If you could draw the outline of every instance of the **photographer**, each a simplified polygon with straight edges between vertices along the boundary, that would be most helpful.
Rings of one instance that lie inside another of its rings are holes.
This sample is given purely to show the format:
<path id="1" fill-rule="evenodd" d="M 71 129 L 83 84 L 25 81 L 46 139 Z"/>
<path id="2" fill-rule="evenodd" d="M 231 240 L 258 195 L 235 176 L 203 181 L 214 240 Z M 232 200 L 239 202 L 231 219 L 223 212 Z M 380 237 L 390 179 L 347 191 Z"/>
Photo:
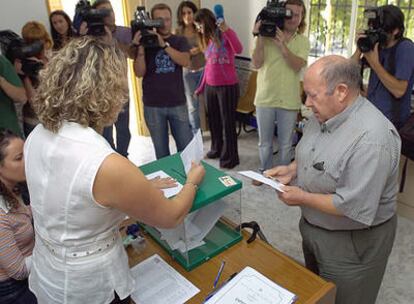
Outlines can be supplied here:
<path id="1" fill-rule="evenodd" d="M 12 130 L 15 134 L 22 135 L 22 132 L 19 123 L 14 103 L 25 103 L 27 99 L 26 93 L 22 83 L 16 72 L 16 71 L 12 63 L 4 56 L 0 54 L 0 128 L 6 128 Z M 2 51 L 6 50 L 5 49 L 2 43 Z"/>
<path id="2" fill-rule="evenodd" d="M 407 120 L 410 114 L 410 104 L 411 92 L 414 82 L 414 45 L 412 41 L 403 37 L 404 33 L 404 16 L 401 10 L 397 6 L 391 5 L 385 5 L 376 9 L 376 14 L 375 19 L 367 22 L 373 22 L 377 24 L 373 29 L 379 37 L 383 32 L 385 37 L 380 41 L 375 42 L 375 37 L 369 37 L 370 34 L 360 33 L 357 38 L 357 44 L 360 45 L 351 58 L 359 62 L 366 62 L 371 70 L 368 86 L 366 94 L 368 99 L 398 128 L 402 127 Z M 362 53 L 361 49 L 366 45 L 360 43 L 368 40 L 374 40 L 375 44 L 368 50 Z"/>
<path id="3" fill-rule="evenodd" d="M 178 151 L 182 151 L 191 140 L 193 135 L 190 126 L 184 90 L 182 66 L 187 67 L 190 63 L 190 47 L 185 37 L 178 36 L 171 34 L 172 22 L 172 16 L 170 7 L 166 4 L 160 3 L 152 7 L 150 16 L 154 19 L 162 19 L 164 24 L 163 27 L 158 28 L 157 31 L 146 30 L 146 38 L 149 34 L 156 35 L 158 46 L 149 46 L 145 48 L 142 44 L 143 30 L 138 30 L 135 34 L 133 43 L 138 46 L 134 63 L 134 70 L 137 77 L 143 77 L 143 93 L 144 113 L 145 121 L 148 127 L 154 146 L 157 159 L 170 155 L 168 133 L 168 124 L 170 126 Z"/>
<path id="4" fill-rule="evenodd" d="M 105 128 L 103 135 L 110 144 L 117 152 L 126 157 L 128 156 L 128 149 L 131 137 L 131 134 L 129 128 L 129 100 L 124 106 L 118 117 L 117 121 L 115 122 L 116 132 L 116 146 L 113 137 L 113 125 Z M 117 26 L 115 23 L 115 16 L 110 0 L 98 0 L 92 5 L 92 9 L 103 10 L 107 10 L 110 14 L 103 19 L 105 26 L 109 29 L 112 34 L 113 39 L 115 39 L 118 47 L 128 55 L 129 51 L 129 46 L 131 43 L 131 29 L 123 26 Z"/>
<path id="5" fill-rule="evenodd" d="M 294 128 L 296 123 L 297 114 L 301 107 L 300 70 L 306 66 L 310 47 L 309 39 L 302 34 L 306 26 L 305 22 L 306 10 L 302 0 L 288 0 L 285 5 L 286 10 L 290 10 L 292 16 L 279 16 L 275 22 L 283 24 L 283 29 L 276 27 L 276 33 L 274 37 L 265 37 L 260 33 L 262 24 L 268 20 L 260 20 L 256 22 L 252 35 L 257 36 L 255 48 L 252 55 L 253 66 L 258 69 L 257 86 L 255 101 L 259 135 L 259 141 L 260 171 L 262 172 L 272 167 L 274 126 L 277 121 L 277 137 L 279 150 L 278 155 L 277 165 L 285 165 L 290 163 Z M 268 6 L 280 6 L 280 3 L 269 1 Z M 262 183 L 253 182 L 254 186 Z"/>

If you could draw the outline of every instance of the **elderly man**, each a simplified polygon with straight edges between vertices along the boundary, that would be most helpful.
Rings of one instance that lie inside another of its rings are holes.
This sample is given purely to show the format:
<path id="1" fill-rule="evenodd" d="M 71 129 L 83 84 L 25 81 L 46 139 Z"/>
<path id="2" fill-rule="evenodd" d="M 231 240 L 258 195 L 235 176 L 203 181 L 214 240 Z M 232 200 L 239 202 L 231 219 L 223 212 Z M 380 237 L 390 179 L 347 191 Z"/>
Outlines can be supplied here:
<path id="1" fill-rule="evenodd" d="M 307 267 L 327 280 L 334 282 L 337 287 L 337 295 L 336 304 L 365 304 L 374 303 L 382 280 L 388 258 L 392 248 L 397 224 L 396 209 L 397 184 L 400 148 L 400 141 L 397 131 L 389 120 L 366 99 L 360 96 L 359 91 L 361 79 L 358 66 L 350 60 L 337 56 L 328 56 L 317 61 L 307 70 L 304 80 L 304 89 L 307 95 L 306 105 L 313 110 L 313 115 L 309 120 L 304 130 L 304 134 L 296 150 L 296 160 L 289 165 L 276 167 L 264 173 L 273 177 L 290 186 L 284 186 L 284 192 L 279 194 L 279 198 L 288 205 L 302 208 L 302 216 L 299 225 L 303 241 L 303 251 Z"/>

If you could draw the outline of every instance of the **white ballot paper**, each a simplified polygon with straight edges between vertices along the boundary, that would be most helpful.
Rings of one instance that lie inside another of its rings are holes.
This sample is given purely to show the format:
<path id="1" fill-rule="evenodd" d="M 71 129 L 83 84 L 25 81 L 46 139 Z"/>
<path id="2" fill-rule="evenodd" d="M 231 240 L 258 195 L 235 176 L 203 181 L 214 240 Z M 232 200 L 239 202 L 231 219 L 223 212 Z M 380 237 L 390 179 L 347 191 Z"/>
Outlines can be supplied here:
<path id="1" fill-rule="evenodd" d="M 199 163 L 203 158 L 203 143 L 202 139 L 201 130 L 199 129 L 197 133 L 194 135 L 192 140 L 191 141 L 181 153 L 181 157 L 184 167 L 186 175 L 190 170 L 192 161 L 196 162 L 194 163 Z"/>
<path id="2" fill-rule="evenodd" d="M 177 186 L 170 188 L 161 189 L 163 192 L 165 197 L 168 198 L 174 196 L 180 192 L 183 187 L 183 185 L 178 182 L 176 182 L 177 184 Z M 163 178 L 170 177 L 168 174 L 161 170 L 160 170 L 147 175 L 146 176 L 147 179 L 149 180 L 153 179 L 157 177 Z"/>
<path id="3" fill-rule="evenodd" d="M 206 304 L 241 304 L 239 303 L 248 304 L 290 304 L 295 302 L 297 298 L 296 295 L 285 289 L 269 279 L 251 267 L 246 267 L 207 301 Z"/>
<path id="4" fill-rule="evenodd" d="M 188 251 L 205 244 L 203 240 L 215 225 L 224 212 L 228 205 L 223 200 L 217 200 L 217 201 L 193 212 L 187 215 L 184 221 L 185 233 L 181 225 L 173 229 L 165 229 L 157 228 L 161 235 L 161 239 L 166 241 L 171 248 L 175 250 L 177 249 L 184 253 L 188 250 Z M 187 244 L 187 248 L 186 249 L 185 240 Z"/>
<path id="5" fill-rule="evenodd" d="M 270 186 L 280 192 L 284 192 L 281 187 L 284 186 L 283 184 L 273 179 L 265 177 L 259 173 L 249 170 L 247 171 L 239 171 L 238 173 L 247 177 L 261 182 Z"/>
<path id="6" fill-rule="evenodd" d="M 140 304 L 183 304 L 199 292 L 200 290 L 162 259 L 159 255 L 155 254 L 133 267 L 131 271 L 136 283 L 136 287 L 131 296 L 135 303 Z"/>

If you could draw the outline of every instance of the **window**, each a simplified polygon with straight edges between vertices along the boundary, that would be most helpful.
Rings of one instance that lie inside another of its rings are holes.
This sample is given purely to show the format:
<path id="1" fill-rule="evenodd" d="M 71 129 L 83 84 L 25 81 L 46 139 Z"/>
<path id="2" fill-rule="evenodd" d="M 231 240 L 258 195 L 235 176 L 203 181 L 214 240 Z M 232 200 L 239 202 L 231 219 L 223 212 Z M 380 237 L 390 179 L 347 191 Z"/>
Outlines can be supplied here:
<path id="1" fill-rule="evenodd" d="M 310 57 L 318 57 L 330 54 L 340 54 L 346 56 L 350 56 L 353 52 L 355 32 L 365 27 L 363 15 L 364 8 L 375 7 L 390 4 L 398 5 L 405 15 L 405 36 L 414 40 L 414 0 L 398 0 L 394 1 L 382 0 L 309 0 L 310 13 L 309 14 L 309 37 L 311 44 Z"/>

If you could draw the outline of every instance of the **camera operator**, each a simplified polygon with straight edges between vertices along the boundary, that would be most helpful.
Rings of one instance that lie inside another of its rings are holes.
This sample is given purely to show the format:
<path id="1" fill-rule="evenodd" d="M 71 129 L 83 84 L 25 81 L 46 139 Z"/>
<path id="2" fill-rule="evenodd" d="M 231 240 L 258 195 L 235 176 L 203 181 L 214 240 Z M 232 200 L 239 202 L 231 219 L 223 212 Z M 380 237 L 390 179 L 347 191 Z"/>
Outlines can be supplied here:
<path id="1" fill-rule="evenodd" d="M 22 83 L 15 70 L 13 66 L 5 56 L 0 55 L 0 128 L 8 129 L 12 130 L 16 134 L 22 135 L 21 128 L 20 128 L 14 103 L 25 103 L 27 99 L 26 93 Z"/>
<path id="2" fill-rule="evenodd" d="M 403 37 L 404 33 L 404 16 L 401 10 L 397 6 L 391 5 L 380 6 L 376 11 L 378 20 L 378 28 L 373 29 L 385 34 L 384 41 L 379 41 L 374 44 L 371 49 L 365 52 L 361 52 L 361 39 L 374 39 L 362 33 L 358 34 L 357 42 L 360 46 L 351 57 L 358 62 L 361 59 L 367 63 L 371 70 L 368 86 L 367 97 L 398 129 L 406 122 L 410 114 L 410 108 L 411 92 L 414 82 L 414 43 L 410 40 Z"/>
<path id="3" fill-rule="evenodd" d="M 6 31 L 0 31 L 0 47 L 1 51 L 0 60 L 0 128 L 8 129 L 21 136 L 22 136 L 22 132 L 16 110 L 16 103 L 24 104 L 27 100 L 26 92 L 21 81 L 16 72 L 16 67 L 18 71 L 21 66 L 14 67 L 15 60 L 11 60 L 9 59 L 11 51 L 10 47 L 13 40 L 18 35 L 8 30 Z"/>
<path id="4" fill-rule="evenodd" d="M 124 106 L 118 117 L 117 121 L 115 122 L 116 132 L 116 145 L 113 136 L 113 125 L 105 128 L 103 135 L 110 144 L 117 152 L 126 157 L 128 156 L 128 149 L 131 137 L 131 134 L 129 128 L 129 100 Z M 117 46 L 129 56 L 129 47 L 131 43 L 131 29 L 123 26 L 119 26 L 115 24 L 115 16 L 113 8 L 109 0 L 98 0 L 92 5 L 92 9 L 103 10 L 109 11 L 108 16 L 103 19 L 105 26 L 109 29 L 112 34 L 112 38 L 116 40 Z"/>
<path id="5" fill-rule="evenodd" d="M 157 159 L 161 158 L 170 154 L 169 148 L 168 125 L 170 126 L 178 151 L 182 151 L 191 140 L 193 135 L 190 126 L 185 99 L 182 67 L 187 67 L 190 63 L 190 47 L 185 37 L 173 35 L 171 31 L 172 25 L 172 16 L 170 7 L 162 2 L 152 7 L 150 16 L 154 19 L 162 19 L 164 23 L 163 27 L 159 28 L 155 31 L 147 30 L 158 37 L 158 46 L 154 47 L 144 47 L 141 43 L 142 31 L 138 30 L 134 36 L 133 43 L 138 46 L 134 63 L 134 70 L 137 77 L 143 77 L 143 93 L 144 113 L 145 121 L 149 129 L 155 150 Z"/>
<path id="6" fill-rule="evenodd" d="M 283 29 L 276 27 L 276 33 L 274 37 L 266 37 L 260 34 L 262 23 L 268 20 L 260 20 L 256 22 L 252 35 L 257 36 L 256 43 L 252 56 L 253 66 L 258 69 L 257 86 L 255 100 L 259 137 L 260 172 L 272 168 L 274 127 L 277 120 L 277 137 L 279 150 L 278 155 L 277 165 L 285 165 L 290 163 L 292 155 L 292 148 L 293 134 L 298 112 L 301 106 L 300 70 L 306 66 L 310 47 L 309 39 L 302 34 L 306 26 L 305 22 L 306 10 L 302 0 L 288 0 L 285 5 L 286 10 L 290 10 L 290 16 L 281 16 L 272 22 L 283 25 Z M 282 4 L 275 1 L 268 1 L 268 6 Z M 253 184 L 257 186 L 262 184 L 254 181 Z"/>

